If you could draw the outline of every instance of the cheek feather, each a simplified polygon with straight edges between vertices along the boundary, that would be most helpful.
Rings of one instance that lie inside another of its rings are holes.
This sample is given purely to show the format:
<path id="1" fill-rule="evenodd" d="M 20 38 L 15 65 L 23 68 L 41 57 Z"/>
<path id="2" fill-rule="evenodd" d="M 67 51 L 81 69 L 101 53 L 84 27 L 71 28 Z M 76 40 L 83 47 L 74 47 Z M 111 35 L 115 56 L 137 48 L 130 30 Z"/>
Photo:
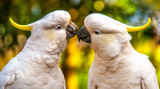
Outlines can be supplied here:
<path id="1" fill-rule="evenodd" d="M 111 35 L 103 35 L 100 40 L 101 40 L 102 44 L 109 45 L 111 45 L 115 38 L 115 36 Z"/>
<path id="2" fill-rule="evenodd" d="M 44 32 L 44 36 L 50 41 L 52 41 L 54 37 L 54 32 L 51 30 L 47 30 Z"/>

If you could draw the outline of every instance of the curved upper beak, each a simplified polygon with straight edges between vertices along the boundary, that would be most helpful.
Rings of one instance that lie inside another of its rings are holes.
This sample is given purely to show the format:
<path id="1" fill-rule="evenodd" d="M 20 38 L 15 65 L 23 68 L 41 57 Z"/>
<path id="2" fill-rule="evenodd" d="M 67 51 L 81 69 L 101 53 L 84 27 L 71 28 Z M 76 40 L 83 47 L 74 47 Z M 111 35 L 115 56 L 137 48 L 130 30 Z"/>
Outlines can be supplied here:
<path id="1" fill-rule="evenodd" d="M 79 39 L 79 42 L 81 40 L 88 43 L 91 43 L 91 38 L 90 34 L 87 30 L 85 26 L 83 26 L 80 30 L 77 35 Z"/>
<path id="2" fill-rule="evenodd" d="M 75 36 L 78 32 L 78 29 L 76 25 L 71 21 L 70 22 L 66 29 L 66 36 L 67 38 L 71 38 Z"/>

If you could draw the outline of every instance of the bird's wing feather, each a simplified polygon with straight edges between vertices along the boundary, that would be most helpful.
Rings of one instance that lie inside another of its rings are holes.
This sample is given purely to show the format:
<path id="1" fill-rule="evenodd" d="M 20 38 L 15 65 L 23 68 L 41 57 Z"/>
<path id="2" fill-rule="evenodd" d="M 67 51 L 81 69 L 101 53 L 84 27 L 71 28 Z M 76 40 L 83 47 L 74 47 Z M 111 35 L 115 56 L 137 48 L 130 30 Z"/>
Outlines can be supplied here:
<path id="1" fill-rule="evenodd" d="M 142 60 L 141 64 L 142 62 L 143 66 L 141 66 L 142 70 L 142 82 L 141 83 L 142 89 L 159 89 L 157 76 L 156 75 L 156 71 L 154 67 L 151 62 L 150 62 L 148 58 L 144 58 L 140 60 Z"/>
<path id="2" fill-rule="evenodd" d="M 88 89 L 97 89 L 95 84 L 93 82 L 93 78 L 89 77 L 91 76 L 89 74 L 88 81 Z"/>
<path id="3" fill-rule="evenodd" d="M 5 86 L 8 84 L 10 84 L 14 82 L 15 78 L 15 71 L 17 64 L 17 60 L 18 59 L 14 58 L 9 61 L 9 62 L 3 69 L 0 73 L 0 88 Z M 2 88 L 2 89 L 3 89 L 4 88 Z"/>
<path id="4" fill-rule="evenodd" d="M 150 74 L 146 79 L 142 80 L 142 88 L 145 89 L 159 89 L 157 79 L 156 73 L 152 74 Z"/>
<path id="5" fill-rule="evenodd" d="M 93 83 L 93 81 L 88 81 L 88 89 L 96 89 L 96 87 Z"/>

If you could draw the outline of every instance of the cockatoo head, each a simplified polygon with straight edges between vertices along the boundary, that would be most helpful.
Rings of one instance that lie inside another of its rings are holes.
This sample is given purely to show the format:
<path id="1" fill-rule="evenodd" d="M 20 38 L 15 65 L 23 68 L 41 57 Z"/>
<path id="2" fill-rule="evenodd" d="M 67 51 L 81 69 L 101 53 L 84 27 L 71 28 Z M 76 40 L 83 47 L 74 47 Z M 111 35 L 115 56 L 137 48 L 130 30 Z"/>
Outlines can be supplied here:
<path id="1" fill-rule="evenodd" d="M 96 53 L 100 56 L 103 57 L 107 56 L 108 57 L 114 57 L 119 54 L 121 49 L 125 46 L 125 44 L 131 40 L 131 36 L 127 33 L 130 32 L 137 31 L 147 28 L 150 23 L 150 18 L 149 21 L 146 25 L 139 27 L 133 27 L 126 25 L 111 18 L 107 16 L 100 14 L 95 13 L 87 16 L 84 21 L 84 25 L 80 30 L 78 33 L 78 38 L 85 42 L 91 43 L 91 45 L 95 52 Z"/>
<path id="2" fill-rule="evenodd" d="M 78 31 L 78 30 L 75 24 L 71 21 L 71 17 L 69 13 L 65 11 L 61 10 L 56 10 L 58 11 L 54 11 L 48 14 L 41 19 L 33 23 L 26 25 L 20 25 L 16 23 L 10 18 L 10 22 L 11 20 L 12 25 L 19 29 L 24 30 L 31 31 L 31 36 L 29 37 L 35 40 L 33 41 L 37 41 L 37 40 L 43 44 L 43 43 L 47 44 L 47 43 L 51 45 L 52 44 L 56 44 L 60 46 L 61 46 L 62 50 L 64 50 L 66 46 L 67 42 L 67 38 L 71 38 L 71 37 L 75 36 Z"/>

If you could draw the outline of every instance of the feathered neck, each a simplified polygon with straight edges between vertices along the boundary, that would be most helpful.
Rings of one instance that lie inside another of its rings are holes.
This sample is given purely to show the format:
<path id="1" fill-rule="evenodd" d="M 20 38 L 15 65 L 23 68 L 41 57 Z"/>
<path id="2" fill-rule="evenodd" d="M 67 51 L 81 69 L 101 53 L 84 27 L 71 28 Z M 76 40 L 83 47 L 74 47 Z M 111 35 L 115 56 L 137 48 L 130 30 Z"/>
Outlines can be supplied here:
<path id="1" fill-rule="evenodd" d="M 115 71 L 118 67 L 119 66 L 124 65 L 122 66 L 126 66 L 122 63 L 124 62 L 125 63 L 124 61 L 128 61 L 123 59 L 127 59 L 127 57 L 128 57 L 135 52 L 136 52 L 133 48 L 131 44 L 129 43 L 131 42 L 127 42 L 124 44 L 125 46 L 121 48 L 121 52 L 116 56 L 111 58 L 112 57 L 104 57 L 106 58 L 98 57 L 100 56 L 95 53 L 95 57 L 93 63 L 93 64 L 98 71 L 101 72 L 99 71 L 104 72 L 101 70 L 107 71 L 105 70 L 111 71 Z"/>
<path id="2" fill-rule="evenodd" d="M 30 65 L 37 67 L 38 66 L 43 66 L 44 69 L 49 67 L 53 67 L 57 66 L 56 68 L 57 68 L 61 57 L 61 54 L 63 50 L 61 50 L 58 44 L 54 43 L 47 43 L 45 40 L 41 39 L 37 39 L 30 37 L 29 37 L 21 53 L 22 54 L 24 58 L 21 58 L 20 56 L 20 60 L 27 63 L 27 62 L 31 64 Z"/>

